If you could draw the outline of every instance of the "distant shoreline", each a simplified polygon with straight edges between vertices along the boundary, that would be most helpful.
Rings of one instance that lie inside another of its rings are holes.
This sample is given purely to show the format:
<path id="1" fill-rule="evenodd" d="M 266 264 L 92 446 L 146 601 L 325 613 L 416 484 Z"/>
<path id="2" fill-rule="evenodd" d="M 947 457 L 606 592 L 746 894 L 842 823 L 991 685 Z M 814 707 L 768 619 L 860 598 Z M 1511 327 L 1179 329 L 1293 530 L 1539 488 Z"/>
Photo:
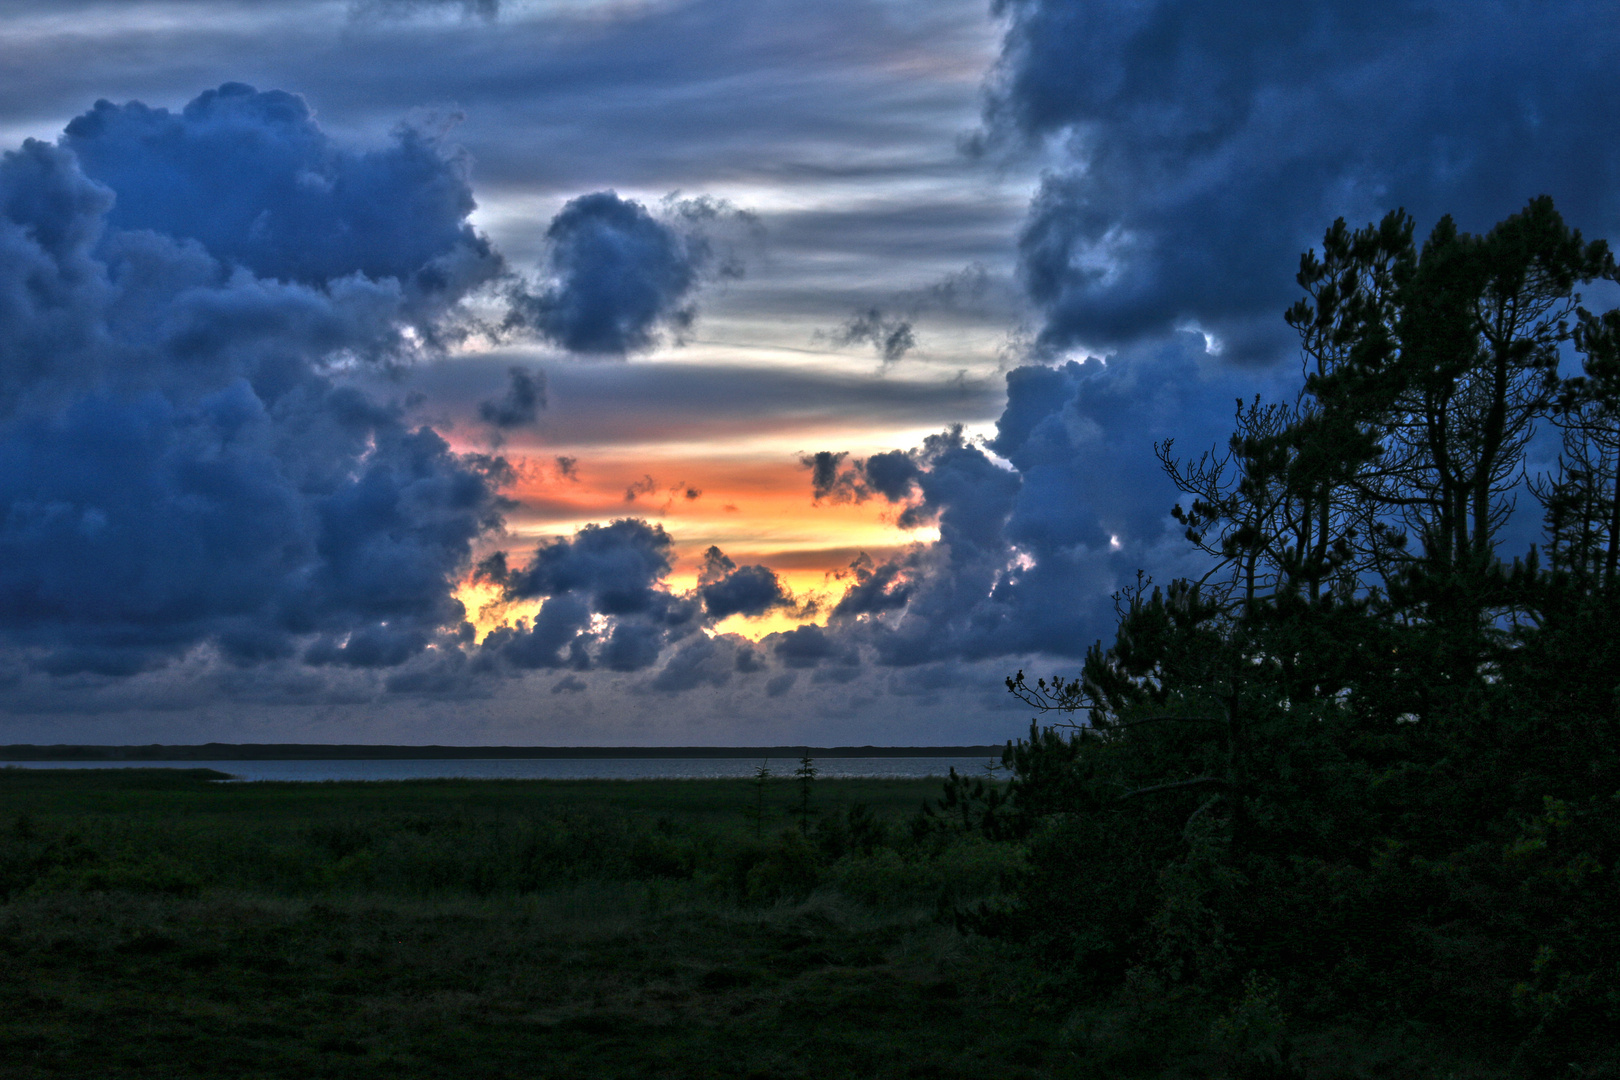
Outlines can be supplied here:
<path id="1" fill-rule="evenodd" d="M 754 747 L 728 746 L 637 747 L 560 747 L 322 744 L 234 744 L 210 743 L 199 745 L 146 745 L 124 746 L 14 744 L 0 747 L 0 761 L 182 761 L 542 759 L 590 759 L 729 758 L 798 759 L 808 752 L 812 758 L 1000 757 L 1003 745 L 953 746 L 867 746 L 807 747 L 803 745 Z"/>

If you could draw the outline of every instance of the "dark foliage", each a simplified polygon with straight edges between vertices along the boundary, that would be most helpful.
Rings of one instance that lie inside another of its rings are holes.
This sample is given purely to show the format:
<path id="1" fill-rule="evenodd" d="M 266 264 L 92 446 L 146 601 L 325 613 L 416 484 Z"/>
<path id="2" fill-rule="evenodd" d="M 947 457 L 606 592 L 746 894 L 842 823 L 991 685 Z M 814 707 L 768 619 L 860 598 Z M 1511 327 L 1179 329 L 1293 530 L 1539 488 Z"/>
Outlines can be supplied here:
<path id="1" fill-rule="evenodd" d="M 1595 315 L 1579 307 L 1580 283 L 1620 277 L 1604 243 L 1585 243 L 1542 197 L 1483 236 L 1465 235 L 1444 218 L 1420 249 L 1405 213 L 1353 232 L 1339 220 L 1299 268 L 1305 297 L 1286 316 L 1302 340 L 1304 383 L 1294 403 L 1240 402 L 1228 451 L 1188 461 L 1161 443 L 1160 461 L 1190 499 L 1174 513 L 1217 568 L 1200 581 L 1157 587 L 1145 578 L 1120 595 L 1117 639 L 1091 649 L 1078 678 L 1008 679 L 1011 693 L 1059 720 L 1007 748 L 1005 789 L 953 776 L 933 816 L 994 837 L 1026 837 L 1029 858 L 1012 901 L 964 916 L 973 928 L 1022 941 L 1057 963 L 1069 986 L 1124 993 L 1148 983 L 1191 1000 L 1236 1000 L 1255 1017 L 1399 1017 L 1509 1042 L 1524 1070 L 1593 1075 L 1620 1067 L 1601 1031 L 1620 1029 L 1620 587 L 1620 310 Z M 1546 515 L 1544 542 L 1520 560 L 1501 557 L 1503 532 L 1528 486 Z M 1538 424 L 1559 427 L 1564 454 L 1554 475 L 1526 486 L 1526 449 Z M 1244 1068 L 1287 1072 L 1290 1059 L 1275 1039 Z M 1561 349 L 1582 358 L 1578 377 L 1559 374 Z"/>

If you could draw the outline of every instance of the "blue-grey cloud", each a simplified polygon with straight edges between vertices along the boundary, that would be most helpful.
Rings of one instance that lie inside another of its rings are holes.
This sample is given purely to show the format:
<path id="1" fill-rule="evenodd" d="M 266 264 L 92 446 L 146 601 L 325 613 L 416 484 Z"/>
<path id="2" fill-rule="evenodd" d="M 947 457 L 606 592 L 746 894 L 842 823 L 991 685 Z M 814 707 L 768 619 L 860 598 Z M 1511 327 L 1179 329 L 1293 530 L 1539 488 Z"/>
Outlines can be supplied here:
<path id="1" fill-rule="evenodd" d="M 887 364 L 900 360 L 917 345 L 913 323 L 910 319 L 887 313 L 882 309 L 874 307 L 857 312 L 842 324 L 837 330 L 821 336 L 835 345 L 845 347 L 858 344 L 870 344 Z"/>
<path id="2" fill-rule="evenodd" d="M 950 422 L 993 423 L 1005 402 L 1001 376 L 946 381 L 935 374 L 897 371 L 886 377 L 795 365 L 745 365 L 729 362 L 668 359 L 655 364 L 555 363 L 546 367 L 546 392 L 551 406 L 546 415 L 547 442 L 574 447 L 621 446 L 648 439 L 650 432 L 693 442 L 805 430 L 807 441 L 830 414 L 865 427 L 928 428 Z M 536 366 L 536 353 L 510 347 L 488 357 L 462 356 L 423 364 L 412 371 L 411 387 L 422 392 L 433 407 L 459 414 L 476 413 L 480 403 L 503 394 L 513 365 Z M 588 468 L 588 456 L 575 464 L 582 471 Z"/>
<path id="3" fill-rule="evenodd" d="M 581 670 L 597 667 L 634 672 L 654 665 L 665 646 L 695 632 L 698 621 L 698 601 L 672 593 L 664 582 L 672 568 L 674 540 L 661 526 L 638 519 L 620 519 L 605 525 L 587 524 L 570 538 L 555 538 L 539 544 L 521 569 L 510 569 L 505 551 L 496 551 L 477 564 L 477 578 L 499 586 L 506 600 L 545 599 L 532 623 L 500 628 L 485 639 L 481 652 L 521 668 L 569 666 Z"/>
<path id="4" fill-rule="evenodd" d="M 400 409 L 341 380 L 343 367 L 399 359 L 410 352 L 408 328 L 424 331 L 485 273 L 492 256 L 465 224 L 456 166 L 406 139 L 371 159 L 333 150 L 296 99 L 226 86 L 177 117 L 138 106 L 97 106 L 58 147 L 32 140 L 0 159 L 0 641 L 40 672 L 128 675 L 173 663 L 202 649 L 238 665 L 274 664 L 301 653 L 311 664 L 363 668 L 396 666 L 435 643 L 456 644 L 465 612 L 452 595 L 477 539 L 499 525 L 510 469 L 498 458 L 457 455 L 432 429 L 410 426 Z M 396 202 L 408 239 L 368 224 L 348 193 L 350 183 Z M 186 222 L 154 187 L 154 176 L 197 199 Z M 307 166 L 316 194 L 301 202 L 277 184 Z M 324 238 L 313 221 L 344 235 Z"/>
<path id="5" fill-rule="evenodd" d="M 149 230 L 178 239 L 196 241 L 223 263 L 243 266 L 259 277 L 316 286 L 355 273 L 374 280 L 393 279 L 422 299 L 453 298 L 501 273 L 501 260 L 466 220 L 475 207 L 464 161 L 448 153 L 429 136 L 412 127 L 400 127 L 386 148 L 360 153 L 334 144 L 314 119 L 303 98 L 279 90 L 261 92 L 238 82 L 199 95 L 178 113 L 134 102 L 119 106 L 104 100 L 67 125 L 61 144 L 75 154 L 85 175 L 117 193 L 105 224 L 121 231 Z"/>
<path id="6" fill-rule="evenodd" d="M 863 553 L 851 565 L 847 574 L 855 579 L 853 584 L 846 588 L 831 614 L 833 621 L 905 608 L 914 589 L 907 576 L 908 563 L 915 560 L 895 559 L 876 566 L 870 557 Z"/>
<path id="7" fill-rule="evenodd" d="M 571 539 L 557 538 L 539 545 L 525 568 L 507 573 L 503 581 L 507 595 L 517 600 L 573 592 L 591 598 L 593 610 L 608 614 L 632 614 L 647 611 L 654 605 L 659 582 L 670 572 L 674 541 L 662 526 L 637 519 L 619 519 L 607 525 L 586 525 Z M 496 573 L 493 563 L 485 562 L 491 574 Z"/>
<path id="8" fill-rule="evenodd" d="M 752 670 L 738 661 L 744 656 L 753 657 L 753 649 L 745 647 L 739 648 L 735 639 L 724 637 L 711 638 L 705 635 L 697 635 L 674 651 L 650 683 L 651 688 L 668 693 L 678 693 L 706 687 L 721 687 L 730 682 L 734 673 Z"/>
<path id="9" fill-rule="evenodd" d="M 548 249 L 546 269 L 552 283 L 537 294 L 518 293 L 514 298 L 514 321 L 526 324 L 571 352 L 621 355 L 650 348 L 664 330 L 683 333 L 696 317 L 694 293 L 715 254 L 704 237 L 653 215 L 641 204 L 605 191 L 573 198 L 553 220 L 546 233 Z"/>
<path id="10" fill-rule="evenodd" d="M 1464 228 L 1482 231 L 1538 194 L 1551 194 L 1570 222 L 1599 237 L 1620 233 L 1620 113 L 1611 107 L 1613 73 L 1620 60 L 1612 6 L 1599 0 L 1456 5 L 1425 0 L 1269 2 L 1230 7 L 1183 0 L 1001 0 L 1008 27 L 988 113 L 990 139 L 1058 143 L 1072 164 L 1052 170 L 1035 198 L 1018 244 L 1023 282 L 1045 316 L 1038 343 L 1046 350 L 1116 347 L 1194 324 L 1224 340 L 1228 359 L 1267 363 L 1288 350 L 1280 313 L 1292 298 L 1291 267 L 1336 216 L 1359 224 L 1402 206 L 1426 223 L 1452 212 Z"/>
<path id="11" fill-rule="evenodd" d="M 788 631 L 768 635 L 764 642 L 782 664 L 791 669 L 815 668 L 824 662 L 841 662 L 848 666 L 858 663 L 858 655 L 852 647 L 839 641 L 836 636 L 827 632 L 823 627 L 813 624 L 805 624 Z"/>
<path id="12" fill-rule="evenodd" d="M 446 9 L 457 9 L 464 18 L 479 18 L 486 21 L 494 21 L 500 14 L 500 0 L 351 0 L 350 7 L 351 17 L 358 20 L 373 19 L 402 19 L 424 13 L 434 13 Z"/>
<path id="13" fill-rule="evenodd" d="M 1162 576 L 1198 570 L 1198 557 L 1183 543 L 1168 513 L 1178 494 L 1161 472 L 1152 446 L 1167 439 L 1194 454 L 1223 443 L 1235 396 L 1272 389 L 1243 374 L 1208 370 L 1201 337 L 1187 333 L 1166 344 L 1081 363 L 1021 366 L 1007 374 L 1007 404 L 992 439 L 980 446 L 952 428 L 915 447 L 856 460 L 837 452 L 811 457 L 813 491 L 825 497 L 880 498 L 895 505 L 902 525 L 936 524 L 940 538 L 882 562 L 855 561 L 825 635 L 882 665 L 903 667 L 952 659 L 967 661 L 1040 654 L 1074 657 L 1111 632 L 1114 615 L 1110 596 L 1140 569 Z M 806 664 L 816 656 L 810 636 L 779 649 L 781 662 Z M 1226 410 L 1210 407 L 1211 400 L 1228 402 Z M 835 645 L 817 644 L 830 656 Z"/>
<path id="14" fill-rule="evenodd" d="M 773 571 L 761 564 L 739 567 L 716 547 L 711 546 L 705 554 L 705 563 L 700 573 L 698 593 L 710 618 L 720 620 L 736 614 L 759 616 L 773 609 L 793 607 L 793 597 Z"/>

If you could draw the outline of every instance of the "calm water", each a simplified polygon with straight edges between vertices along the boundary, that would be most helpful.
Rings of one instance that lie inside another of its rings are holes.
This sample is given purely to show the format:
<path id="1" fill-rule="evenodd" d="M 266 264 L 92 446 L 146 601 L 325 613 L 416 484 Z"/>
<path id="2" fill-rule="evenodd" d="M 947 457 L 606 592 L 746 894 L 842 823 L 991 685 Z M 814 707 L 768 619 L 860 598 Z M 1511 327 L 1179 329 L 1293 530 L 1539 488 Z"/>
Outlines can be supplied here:
<path id="1" fill-rule="evenodd" d="M 762 760 L 742 758 L 612 758 L 608 759 L 472 759 L 229 761 L 6 762 L 0 766 L 32 768 L 210 768 L 244 781 L 394 780 L 435 778 L 522 779 L 633 779 L 753 777 Z M 815 758 L 818 776 L 827 778 L 922 777 L 945 776 L 951 767 L 964 774 L 982 773 L 990 758 L 954 757 Z M 784 758 L 763 761 L 775 776 L 791 776 L 799 760 Z"/>

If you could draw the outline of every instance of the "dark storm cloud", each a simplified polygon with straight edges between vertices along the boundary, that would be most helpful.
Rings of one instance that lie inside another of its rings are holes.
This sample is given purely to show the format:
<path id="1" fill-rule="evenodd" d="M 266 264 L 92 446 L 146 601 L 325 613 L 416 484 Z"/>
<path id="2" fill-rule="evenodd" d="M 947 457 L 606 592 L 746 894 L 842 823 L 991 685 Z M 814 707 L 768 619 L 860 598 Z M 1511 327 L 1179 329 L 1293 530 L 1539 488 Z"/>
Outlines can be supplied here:
<path id="1" fill-rule="evenodd" d="M 813 454 L 801 456 L 800 463 L 811 471 L 811 488 L 814 501 L 846 502 L 856 500 L 863 500 L 868 495 L 860 485 L 861 477 L 857 470 L 843 466 L 849 454 L 843 451 L 819 451 Z"/>
<path id="2" fill-rule="evenodd" d="M 669 591 L 666 580 L 673 566 L 674 540 L 661 526 L 638 519 L 621 519 L 606 525 L 586 525 L 569 538 L 556 538 L 540 544 L 521 570 L 510 569 L 505 552 L 496 552 L 478 563 L 477 578 L 499 586 L 506 600 L 546 598 L 533 622 L 495 630 L 482 644 L 482 656 L 501 659 L 516 668 L 561 667 L 637 672 L 654 666 L 670 645 L 677 645 L 650 686 L 671 692 L 724 684 L 734 672 L 748 673 L 761 669 L 754 649 L 729 641 L 723 647 L 697 631 L 701 615 L 711 623 L 739 613 L 754 616 L 793 605 L 792 596 L 769 568 L 758 565 L 738 567 L 716 547 L 708 550 L 695 592 L 681 596 Z"/>
<path id="3" fill-rule="evenodd" d="M 917 462 L 928 454 L 927 446 L 910 451 L 892 451 L 875 454 L 866 459 L 849 460 L 848 452 L 823 451 L 800 457 L 801 465 L 811 470 L 812 497 L 815 502 L 860 503 L 878 495 L 890 503 L 906 502 L 923 472 Z M 920 508 L 907 506 L 899 521 L 903 528 L 912 528 L 924 523 L 916 514 Z M 954 437 L 959 439 L 961 428 L 957 426 Z"/>
<path id="4" fill-rule="evenodd" d="M 794 607 L 792 597 L 769 567 L 739 566 L 716 547 L 706 552 L 695 592 L 682 596 L 667 589 L 674 541 L 661 527 L 635 518 L 584 527 L 574 537 L 543 542 L 523 571 L 510 571 L 504 553 L 480 563 L 481 578 L 501 584 L 508 599 L 547 597 L 535 620 L 490 634 L 481 654 L 519 669 L 541 667 L 634 672 L 659 667 L 646 688 L 672 693 L 723 686 L 736 674 L 766 670 L 761 654 L 782 674 L 814 668 L 816 686 L 852 684 L 872 662 L 880 667 L 928 670 L 943 662 L 983 664 L 1036 656 L 1076 658 L 1113 628 L 1112 593 L 1145 567 L 1163 576 L 1200 571 L 1202 558 L 1184 543 L 1168 511 L 1178 495 L 1159 470 L 1151 445 L 1172 437 L 1190 455 L 1222 444 L 1228 421 L 1207 408 L 1209 399 L 1254 389 L 1252 380 L 1201 371 L 1202 338 L 1183 334 L 1175 342 L 1102 361 L 1019 368 L 1008 374 L 1008 404 L 993 439 L 978 445 L 954 427 L 916 447 L 853 460 L 841 453 L 825 454 L 821 479 L 846 479 L 851 498 L 884 499 L 908 526 L 935 524 L 940 537 L 879 562 L 863 555 L 840 576 L 845 583 L 827 626 L 807 625 L 767 636 L 756 649 L 697 633 L 699 608 L 707 621 Z M 763 687 L 768 698 L 786 693 L 794 681 L 774 676 Z"/>
<path id="5" fill-rule="evenodd" d="M 464 167 L 420 131 L 403 126 L 385 149 L 358 154 L 334 145 L 314 120 L 303 98 L 280 91 L 259 92 L 241 83 L 229 83 L 195 97 L 179 114 L 133 102 L 120 106 L 104 100 L 67 125 L 61 144 L 75 153 L 85 174 L 117 193 L 105 223 L 114 230 L 145 230 L 196 241 L 224 263 L 242 265 L 259 277 L 316 285 L 351 274 L 398 281 L 414 294 L 453 299 L 501 272 L 500 259 L 465 220 L 475 205 Z"/>
<path id="6" fill-rule="evenodd" d="M 1153 443 L 1172 438 L 1178 450 L 1194 454 L 1223 444 L 1230 415 L 1209 404 L 1266 388 L 1240 376 L 1201 372 L 1202 338 L 1185 333 L 1169 343 L 1100 360 L 1018 368 L 1007 375 L 1007 403 L 993 438 L 980 447 L 955 428 L 929 438 L 919 447 L 852 460 L 838 452 L 810 457 L 814 493 L 859 499 L 880 497 L 900 507 L 899 524 L 936 524 L 941 538 L 878 563 L 862 558 L 852 564 L 824 637 L 842 647 L 859 646 L 880 665 L 899 666 L 1040 654 L 1075 657 L 1113 630 L 1111 594 L 1142 568 L 1161 576 L 1197 571 L 1198 561 L 1168 517 L 1177 492 L 1160 473 Z M 809 665 L 817 637 L 779 647 L 782 663 Z"/>
<path id="7" fill-rule="evenodd" d="M 1620 111 L 1614 110 L 1612 80 L 1620 55 L 1612 5 L 1607 2 L 1447 4 L 1418 0 L 1322 0 L 1213 5 L 1186 0 L 1001 0 L 1008 28 L 988 114 L 992 139 L 1063 140 L 1071 166 L 1046 176 L 1018 241 L 1023 280 L 1045 316 L 1039 343 L 1045 349 L 1114 347 L 1193 323 L 1223 339 L 1232 360 L 1269 362 L 1290 339 L 1278 316 L 1290 300 L 1298 257 L 1338 215 L 1358 225 L 1403 206 L 1424 223 L 1453 212 L 1466 230 L 1483 231 L 1537 194 L 1551 194 L 1568 220 L 1595 236 L 1613 236 L 1620 228 Z"/>
<path id="8" fill-rule="evenodd" d="M 518 668 L 567 666 L 582 670 L 598 666 L 619 671 L 638 671 L 654 664 L 665 646 L 697 630 L 698 602 L 669 592 L 664 582 L 672 567 L 674 540 L 661 526 L 638 519 L 619 519 L 607 525 L 588 524 L 569 538 L 556 538 L 539 544 L 523 569 L 511 570 L 504 552 L 497 552 L 478 563 L 477 578 L 500 586 L 507 600 L 546 598 L 533 622 L 492 632 L 481 647 L 486 656 L 498 657 Z"/>
<path id="9" fill-rule="evenodd" d="M 662 526 L 635 519 L 621 519 L 606 525 L 586 525 L 571 539 L 556 538 L 537 547 L 527 567 L 507 574 L 503 581 L 508 596 L 518 600 L 573 592 L 591 598 L 593 610 L 606 614 L 628 614 L 645 612 L 654 604 L 657 584 L 671 571 L 674 541 Z"/>
<path id="10" fill-rule="evenodd" d="M 126 675 L 163 666 L 204 647 L 239 665 L 275 663 L 302 651 L 311 664 L 366 668 L 398 665 L 436 642 L 453 645 L 464 613 L 452 593 L 477 538 L 498 525 L 503 504 L 494 492 L 511 474 L 500 459 L 456 455 L 433 430 L 408 426 L 399 411 L 338 380 L 333 364 L 393 360 L 408 352 L 405 327 L 433 332 L 432 318 L 487 271 L 489 253 L 454 214 L 460 167 L 406 138 L 372 160 L 334 152 L 295 99 L 227 85 L 175 116 L 137 106 L 97 106 L 58 147 L 31 140 L 0 160 L 0 423 L 0 638 L 41 672 Z M 198 219 L 217 203 L 222 220 L 171 233 L 165 196 L 147 187 L 146 167 L 195 198 Z M 351 181 L 395 203 L 396 228 L 376 228 L 345 199 Z M 280 181 L 307 167 L 316 196 L 290 196 Z M 375 241 L 376 258 L 354 245 L 356 233 Z M 226 165 L 242 167 L 241 187 L 230 188 Z M 347 234 L 323 238 L 313 220 Z M 94 176 L 79 166 L 78 149 L 93 161 Z"/>
<path id="11" fill-rule="evenodd" d="M 793 607 L 793 597 L 771 569 L 761 565 L 738 566 L 717 547 L 712 546 L 706 551 L 704 565 L 700 572 L 698 593 L 710 618 L 717 621 L 735 614 L 757 617 L 773 609 Z"/>
<path id="12" fill-rule="evenodd" d="M 517 292 L 513 298 L 512 325 L 528 326 L 571 352 L 622 355 L 651 348 L 665 330 L 679 338 L 696 319 L 694 293 L 706 274 L 739 275 L 737 263 L 717 260 L 716 249 L 702 228 L 736 212 L 709 199 L 672 203 L 663 217 L 656 217 L 641 204 L 607 191 L 574 198 L 554 217 L 546 233 L 547 251 L 545 270 L 552 282 L 538 293 Z"/>
<path id="13" fill-rule="evenodd" d="M 820 626 L 813 624 L 797 626 L 793 630 L 769 635 L 764 641 L 782 664 L 793 669 L 815 668 L 825 661 L 843 660 L 846 664 L 856 662 L 855 654 Z"/>
<path id="14" fill-rule="evenodd" d="M 903 608 L 910 599 L 912 587 L 905 577 L 907 559 L 895 559 L 876 566 L 868 555 L 863 554 L 851 564 L 848 573 L 856 580 L 845 591 L 832 612 L 832 620 L 838 620 Z"/>

